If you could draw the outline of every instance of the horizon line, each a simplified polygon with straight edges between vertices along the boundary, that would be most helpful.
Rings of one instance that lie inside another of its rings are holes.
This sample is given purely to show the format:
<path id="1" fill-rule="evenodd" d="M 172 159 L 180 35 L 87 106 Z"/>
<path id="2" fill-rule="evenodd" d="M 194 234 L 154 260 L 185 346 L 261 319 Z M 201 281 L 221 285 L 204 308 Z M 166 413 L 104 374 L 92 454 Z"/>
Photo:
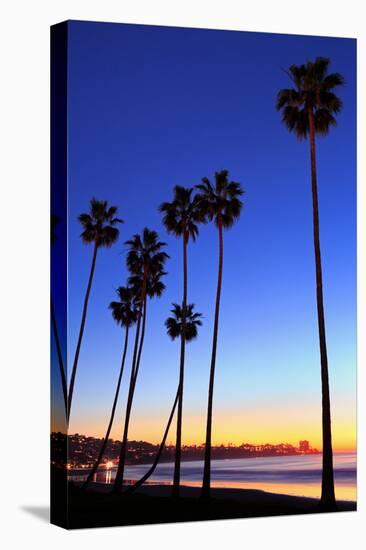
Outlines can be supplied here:
<path id="1" fill-rule="evenodd" d="M 299 448 L 297 445 L 283 441 L 276 443 L 270 443 L 267 441 L 264 443 L 252 443 L 248 441 L 244 441 L 241 443 L 216 443 L 211 446 L 216 447 L 220 446 L 237 448 L 246 445 L 255 447 L 268 445 L 273 446 L 287 445 L 295 448 Z M 59 430 L 57 431 L 53 430 L 50 435 L 57 434 L 67 435 L 69 437 L 77 436 L 102 440 L 104 437 L 83 434 L 78 432 L 67 434 Z M 333 452 L 357 452 L 357 445 L 350 447 L 333 447 Z M 154 442 L 143 439 L 129 439 L 128 442 L 141 442 L 150 444 L 155 446 L 160 445 L 161 441 Z M 199 443 L 182 443 L 182 446 L 191 447 L 195 446 L 198 447 L 205 447 L 204 441 Z M 310 440 L 303 439 L 299 439 L 298 442 L 303 441 L 308 441 L 310 449 L 318 451 L 322 453 L 322 447 L 312 447 Z M 107 441 L 120 442 L 122 440 L 109 437 Z M 175 446 L 173 442 L 166 442 L 165 447 L 170 447 Z"/>

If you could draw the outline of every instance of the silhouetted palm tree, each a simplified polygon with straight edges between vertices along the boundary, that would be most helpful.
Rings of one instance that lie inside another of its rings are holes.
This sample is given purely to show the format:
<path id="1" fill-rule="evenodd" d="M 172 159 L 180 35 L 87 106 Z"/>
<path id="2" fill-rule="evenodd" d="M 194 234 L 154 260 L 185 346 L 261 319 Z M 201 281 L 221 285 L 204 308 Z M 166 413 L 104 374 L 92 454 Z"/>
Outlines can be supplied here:
<path id="1" fill-rule="evenodd" d="M 61 347 L 57 326 L 55 310 L 52 295 L 52 293 L 50 299 L 51 316 L 51 320 L 56 347 L 60 372 L 62 389 L 63 393 L 65 408 L 65 414 L 67 418 L 67 383 L 66 374 L 64 366 Z M 59 218 L 55 215 L 51 213 L 51 245 L 55 245 L 54 244 L 57 238 L 56 233 L 56 227 L 59 222 Z"/>
<path id="2" fill-rule="evenodd" d="M 187 343 L 197 338 L 198 334 L 198 327 L 202 325 L 202 314 L 194 311 L 195 304 L 187 304 L 185 313 L 183 307 L 174 302 L 171 310 L 172 316 L 167 319 L 165 323 L 167 333 L 173 341 L 184 334 L 184 336 Z"/>
<path id="3" fill-rule="evenodd" d="M 332 126 L 336 125 L 335 115 L 339 113 L 342 107 L 342 103 L 332 90 L 344 83 L 343 77 L 338 73 L 328 74 L 330 59 L 319 57 L 313 62 L 308 62 L 299 66 L 293 65 L 289 68 L 288 74 L 293 84 L 292 88 L 279 90 L 276 107 L 282 112 L 282 121 L 290 132 L 294 132 L 299 139 L 305 139 L 309 136 L 310 146 L 313 223 L 313 235 L 316 270 L 316 291 L 321 367 L 322 401 L 323 464 L 321 502 L 324 507 L 335 508 L 335 502 L 330 401 L 328 365 L 323 297 L 321 255 L 320 242 L 318 195 L 317 186 L 315 138 L 316 133 L 326 135 Z"/>
<path id="4" fill-rule="evenodd" d="M 180 380 L 174 402 L 162 440 L 152 465 L 145 475 L 126 491 L 127 493 L 131 493 L 141 486 L 154 472 L 159 462 L 162 453 L 165 447 L 166 441 L 178 401 L 180 394 Z M 187 312 L 185 318 L 185 340 L 188 342 L 196 338 L 198 333 L 198 326 L 202 326 L 202 321 L 199 319 L 203 316 L 199 313 L 194 313 L 194 304 L 189 304 L 187 307 Z M 168 318 L 165 323 L 168 335 L 174 340 L 182 335 L 183 327 L 183 314 L 182 307 L 174 303 L 172 311 L 173 317 Z"/>
<path id="5" fill-rule="evenodd" d="M 172 202 L 166 202 L 162 203 L 159 209 L 164 214 L 163 221 L 165 227 L 169 233 L 182 238 L 183 248 L 183 279 L 182 324 L 185 325 L 185 312 L 187 301 L 187 247 L 190 237 L 194 242 L 198 235 L 198 225 L 202 220 L 201 210 L 198 207 L 197 199 L 193 196 L 193 189 L 189 189 L 178 185 L 174 187 L 174 197 Z M 179 380 L 180 393 L 178 405 L 176 443 L 175 464 L 174 473 L 173 492 L 174 496 L 179 496 L 181 457 L 182 414 L 183 406 L 184 376 L 185 348 L 185 331 L 181 330 L 181 337 L 180 364 L 180 382 Z"/>
<path id="6" fill-rule="evenodd" d="M 125 329 L 124 347 L 123 349 L 122 360 L 113 403 L 109 423 L 107 429 L 97 460 L 89 474 L 83 488 L 86 488 L 93 478 L 103 458 L 104 453 L 107 446 L 114 419 L 124 368 L 128 345 L 129 331 L 130 327 L 137 321 L 138 307 L 138 300 L 135 293 L 131 287 L 119 287 L 116 292 L 117 292 L 119 299 L 118 301 L 112 301 L 109 306 L 112 311 L 112 315 L 117 324 L 118 324 Z"/>
<path id="7" fill-rule="evenodd" d="M 239 183 L 233 181 L 229 181 L 229 175 L 227 170 L 223 170 L 215 173 L 215 182 L 213 186 L 207 178 L 203 178 L 202 183 L 196 186 L 199 191 L 198 201 L 199 199 L 202 210 L 205 214 L 208 220 L 214 222 L 218 230 L 219 238 L 219 257 L 218 276 L 216 297 L 212 351 L 209 383 L 207 417 L 203 479 L 202 490 L 202 497 L 209 497 L 210 493 L 211 461 L 211 443 L 212 421 L 212 414 L 214 383 L 219 317 L 223 264 L 223 230 L 231 227 L 240 216 L 242 205 L 240 198 L 243 192 Z"/>
<path id="8" fill-rule="evenodd" d="M 115 226 L 123 221 L 116 217 L 117 207 L 113 206 L 109 207 L 107 201 L 99 201 L 94 198 L 90 201 L 90 212 L 81 214 L 78 219 L 83 228 L 81 235 L 82 241 L 86 244 L 94 243 L 94 247 L 91 268 L 85 296 L 80 327 L 69 386 L 68 402 L 67 417 L 70 418 L 71 407 L 76 374 L 81 344 L 85 325 L 89 296 L 91 288 L 95 267 L 98 249 L 101 247 L 111 247 L 117 240 L 119 235 L 119 231 Z"/>
<path id="9" fill-rule="evenodd" d="M 140 303 L 137 318 L 137 324 L 134 347 L 129 387 L 121 448 L 118 467 L 113 490 L 117 492 L 123 489 L 123 481 L 128 439 L 128 434 L 130 418 L 136 382 L 140 363 L 145 330 L 147 300 L 147 296 L 160 296 L 165 287 L 160 278 L 165 275 L 164 268 L 165 263 L 169 256 L 162 249 L 167 245 L 160 241 L 156 232 L 145 228 L 142 235 L 135 234 L 133 238 L 125 243 L 129 248 L 127 256 L 127 266 L 131 274 L 129 281 L 130 285 L 140 292 L 139 303 Z"/>

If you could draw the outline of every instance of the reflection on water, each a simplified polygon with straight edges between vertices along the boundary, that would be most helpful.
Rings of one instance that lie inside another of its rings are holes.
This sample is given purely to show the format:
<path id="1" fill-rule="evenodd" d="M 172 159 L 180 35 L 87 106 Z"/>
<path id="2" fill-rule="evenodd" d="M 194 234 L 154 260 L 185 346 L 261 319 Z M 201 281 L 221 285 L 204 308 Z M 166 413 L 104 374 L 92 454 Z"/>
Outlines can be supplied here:
<path id="1" fill-rule="evenodd" d="M 212 460 L 212 487 L 245 488 L 258 489 L 278 493 L 319 498 L 320 494 L 322 455 L 301 455 L 288 457 L 260 457 L 244 459 Z M 336 497 L 340 500 L 356 500 L 356 453 L 340 453 L 334 455 L 334 465 Z M 182 462 L 181 480 L 184 485 L 198 486 L 202 483 L 203 461 Z M 172 483 L 174 463 L 163 463 L 158 466 L 149 481 L 155 482 Z M 132 483 L 142 477 L 148 469 L 150 465 L 136 465 L 126 467 L 126 478 Z M 101 470 L 94 476 L 94 480 L 103 483 L 110 483 L 114 480 L 116 473 L 116 467 Z M 79 475 L 71 474 L 69 478 L 79 482 L 85 479 L 86 475 Z"/>

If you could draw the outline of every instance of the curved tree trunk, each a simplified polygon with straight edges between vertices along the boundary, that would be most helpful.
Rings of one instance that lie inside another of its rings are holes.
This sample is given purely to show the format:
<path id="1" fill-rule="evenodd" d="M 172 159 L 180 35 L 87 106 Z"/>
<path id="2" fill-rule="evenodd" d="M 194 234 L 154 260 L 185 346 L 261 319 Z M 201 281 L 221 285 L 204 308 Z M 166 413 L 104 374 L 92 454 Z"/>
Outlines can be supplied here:
<path id="1" fill-rule="evenodd" d="M 57 328 L 55 312 L 54 305 L 51 297 L 50 303 L 51 309 L 51 319 L 53 330 L 56 346 L 60 371 L 63 394 L 65 406 L 65 415 L 67 419 L 67 405 L 68 407 L 67 398 L 67 383 L 65 370 L 62 355 L 61 347 Z"/>
<path id="2" fill-rule="evenodd" d="M 207 499 L 210 495 L 211 461 L 211 449 L 212 427 L 212 416 L 213 398 L 216 355 L 219 318 L 220 302 L 222 282 L 223 260 L 223 230 L 221 218 L 219 214 L 218 219 L 219 245 L 219 260 L 218 275 L 216 299 L 214 327 L 212 351 L 210 373 L 208 399 L 207 418 L 206 435 L 203 478 L 202 491 L 201 496 Z"/>
<path id="3" fill-rule="evenodd" d="M 147 274 L 144 274 L 144 277 L 141 294 L 141 302 L 136 331 L 133 358 L 131 372 L 129 389 L 126 408 L 124 428 L 122 441 L 118 467 L 113 489 L 114 492 L 120 492 L 123 488 L 123 481 L 128 439 L 128 431 L 134 393 L 138 371 L 139 363 L 141 356 L 142 347 L 144 336 L 146 317 L 146 296 Z M 142 318 L 142 330 L 140 346 L 139 345 L 141 325 Z"/>
<path id="4" fill-rule="evenodd" d="M 167 437 L 169 432 L 172 421 L 178 401 L 180 393 L 180 389 L 179 384 L 176 395 L 170 415 L 168 421 L 161 443 L 153 463 L 152 465 L 145 475 L 126 491 L 126 494 L 129 494 L 133 492 L 145 483 L 146 480 L 152 475 L 156 468 L 159 462 L 160 458 L 165 446 Z"/>
<path id="5" fill-rule="evenodd" d="M 330 399 L 327 350 L 323 298 L 322 273 L 320 242 L 318 197 L 317 186 L 315 141 L 315 129 L 313 111 L 309 109 L 310 146 L 312 189 L 313 217 L 313 232 L 316 272 L 316 289 L 317 305 L 318 325 L 320 349 L 321 369 L 322 401 L 322 433 L 323 457 L 322 480 L 321 505 L 328 509 L 335 509 L 335 503 L 334 478 L 333 465 Z"/>
<path id="6" fill-rule="evenodd" d="M 95 267 L 98 248 L 97 244 L 95 242 L 90 273 L 83 307 L 82 316 L 78 339 L 75 354 L 72 370 L 68 398 L 67 416 L 67 420 L 69 423 L 70 416 L 73 393 L 76 373 L 80 351 L 84 330 L 89 298 Z"/>
<path id="7" fill-rule="evenodd" d="M 185 322 L 186 318 L 187 296 L 187 235 L 185 231 L 183 237 L 183 291 L 182 314 L 182 324 L 181 345 L 180 356 L 179 393 L 177 420 L 176 443 L 175 461 L 172 496 L 175 497 L 179 497 L 180 483 L 181 453 L 182 425 L 183 399 L 184 372 L 185 354 Z"/>
<path id="8" fill-rule="evenodd" d="M 113 423 L 117 404 L 119 395 L 120 387 L 122 379 L 128 345 L 128 339 L 129 329 L 130 328 L 126 327 L 125 336 L 125 340 L 123 354 L 115 395 L 112 407 L 110 419 L 104 439 L 97 459 L 83 486 L 84 490 L 92 480 L 101 462 L 106 448 L 108 443 L 109 437 Z"/>

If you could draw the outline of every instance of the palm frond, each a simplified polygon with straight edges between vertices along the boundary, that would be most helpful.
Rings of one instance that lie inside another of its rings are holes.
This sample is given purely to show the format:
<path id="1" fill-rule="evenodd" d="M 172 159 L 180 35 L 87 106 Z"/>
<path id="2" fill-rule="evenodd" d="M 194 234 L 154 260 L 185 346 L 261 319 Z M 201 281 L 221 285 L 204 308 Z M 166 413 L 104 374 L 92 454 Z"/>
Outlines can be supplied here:
<path id="1" fill-rule="evenodd" d="M 167 328 L 167 333 L 170 337 L 173 340 L 180 336 L 180 326 L 174 318 L 170 317 L 165 321 L 166 330 Z"/>
<path id="2" fill-rule="evenodd" d="M 304 108 L 295 107 L 288 105 L 284 108 L 283 113 L 282 121 L 290 132 L 294 132 L 299 139 L 305 139 L 308 133 L 309 127 L 308 114 Z"/>
<path id="3" fill-rule="evenodd" d="M 319 109 L 315 112 L 314 117 L 314 122 L 316 131 L 320 134 L 324 135 L 328 134 L 331 126 L 336 126 L 336 120 L 329 110 L 324 108 L 325 109 Z"/>
<path id="4" fill-rule="evenodd" d="M 96 240 L 97 240 L 99 246 L 111 247 L 118 239 L 119 235 L 119 231 L 117 228 L 110 226 L 105 226 L 100 232 Z"/>
<path id="5" fill-rule="evenodd" d="M 334 88 L 345 84 L 345 80 L 344 78 L 340 73 L 336 72 L 328 75 L 324 78 L 323 85 L 324 90 L 330 91 Z"/>
<path id="6" fill-rule="evenodd" d="M 297 90 L 293 89 L 282 89 L 277 93 L 276 108 L 277 110 L 281 110 L 284 106 L 289 105 L 296 107 L 300 106 L 302 102 L 302 97 L 301 93 Z"/>
<path id="7" fill-rule="evenodd" d="M 333 93 L 326 90 L 321 90 L 319 93 L 319 106 L 320 108 L 329 110 L 329 112 L 337 114 L 342 110 L 343 104 L 342 100 Z"/>
<path id="8" fill-rule="evenodd" d="M 83 226 L 91 225 L 92 223 L 92 218 L 89 214 L 85 213 L 79 215 L 78 220 Z"/>

